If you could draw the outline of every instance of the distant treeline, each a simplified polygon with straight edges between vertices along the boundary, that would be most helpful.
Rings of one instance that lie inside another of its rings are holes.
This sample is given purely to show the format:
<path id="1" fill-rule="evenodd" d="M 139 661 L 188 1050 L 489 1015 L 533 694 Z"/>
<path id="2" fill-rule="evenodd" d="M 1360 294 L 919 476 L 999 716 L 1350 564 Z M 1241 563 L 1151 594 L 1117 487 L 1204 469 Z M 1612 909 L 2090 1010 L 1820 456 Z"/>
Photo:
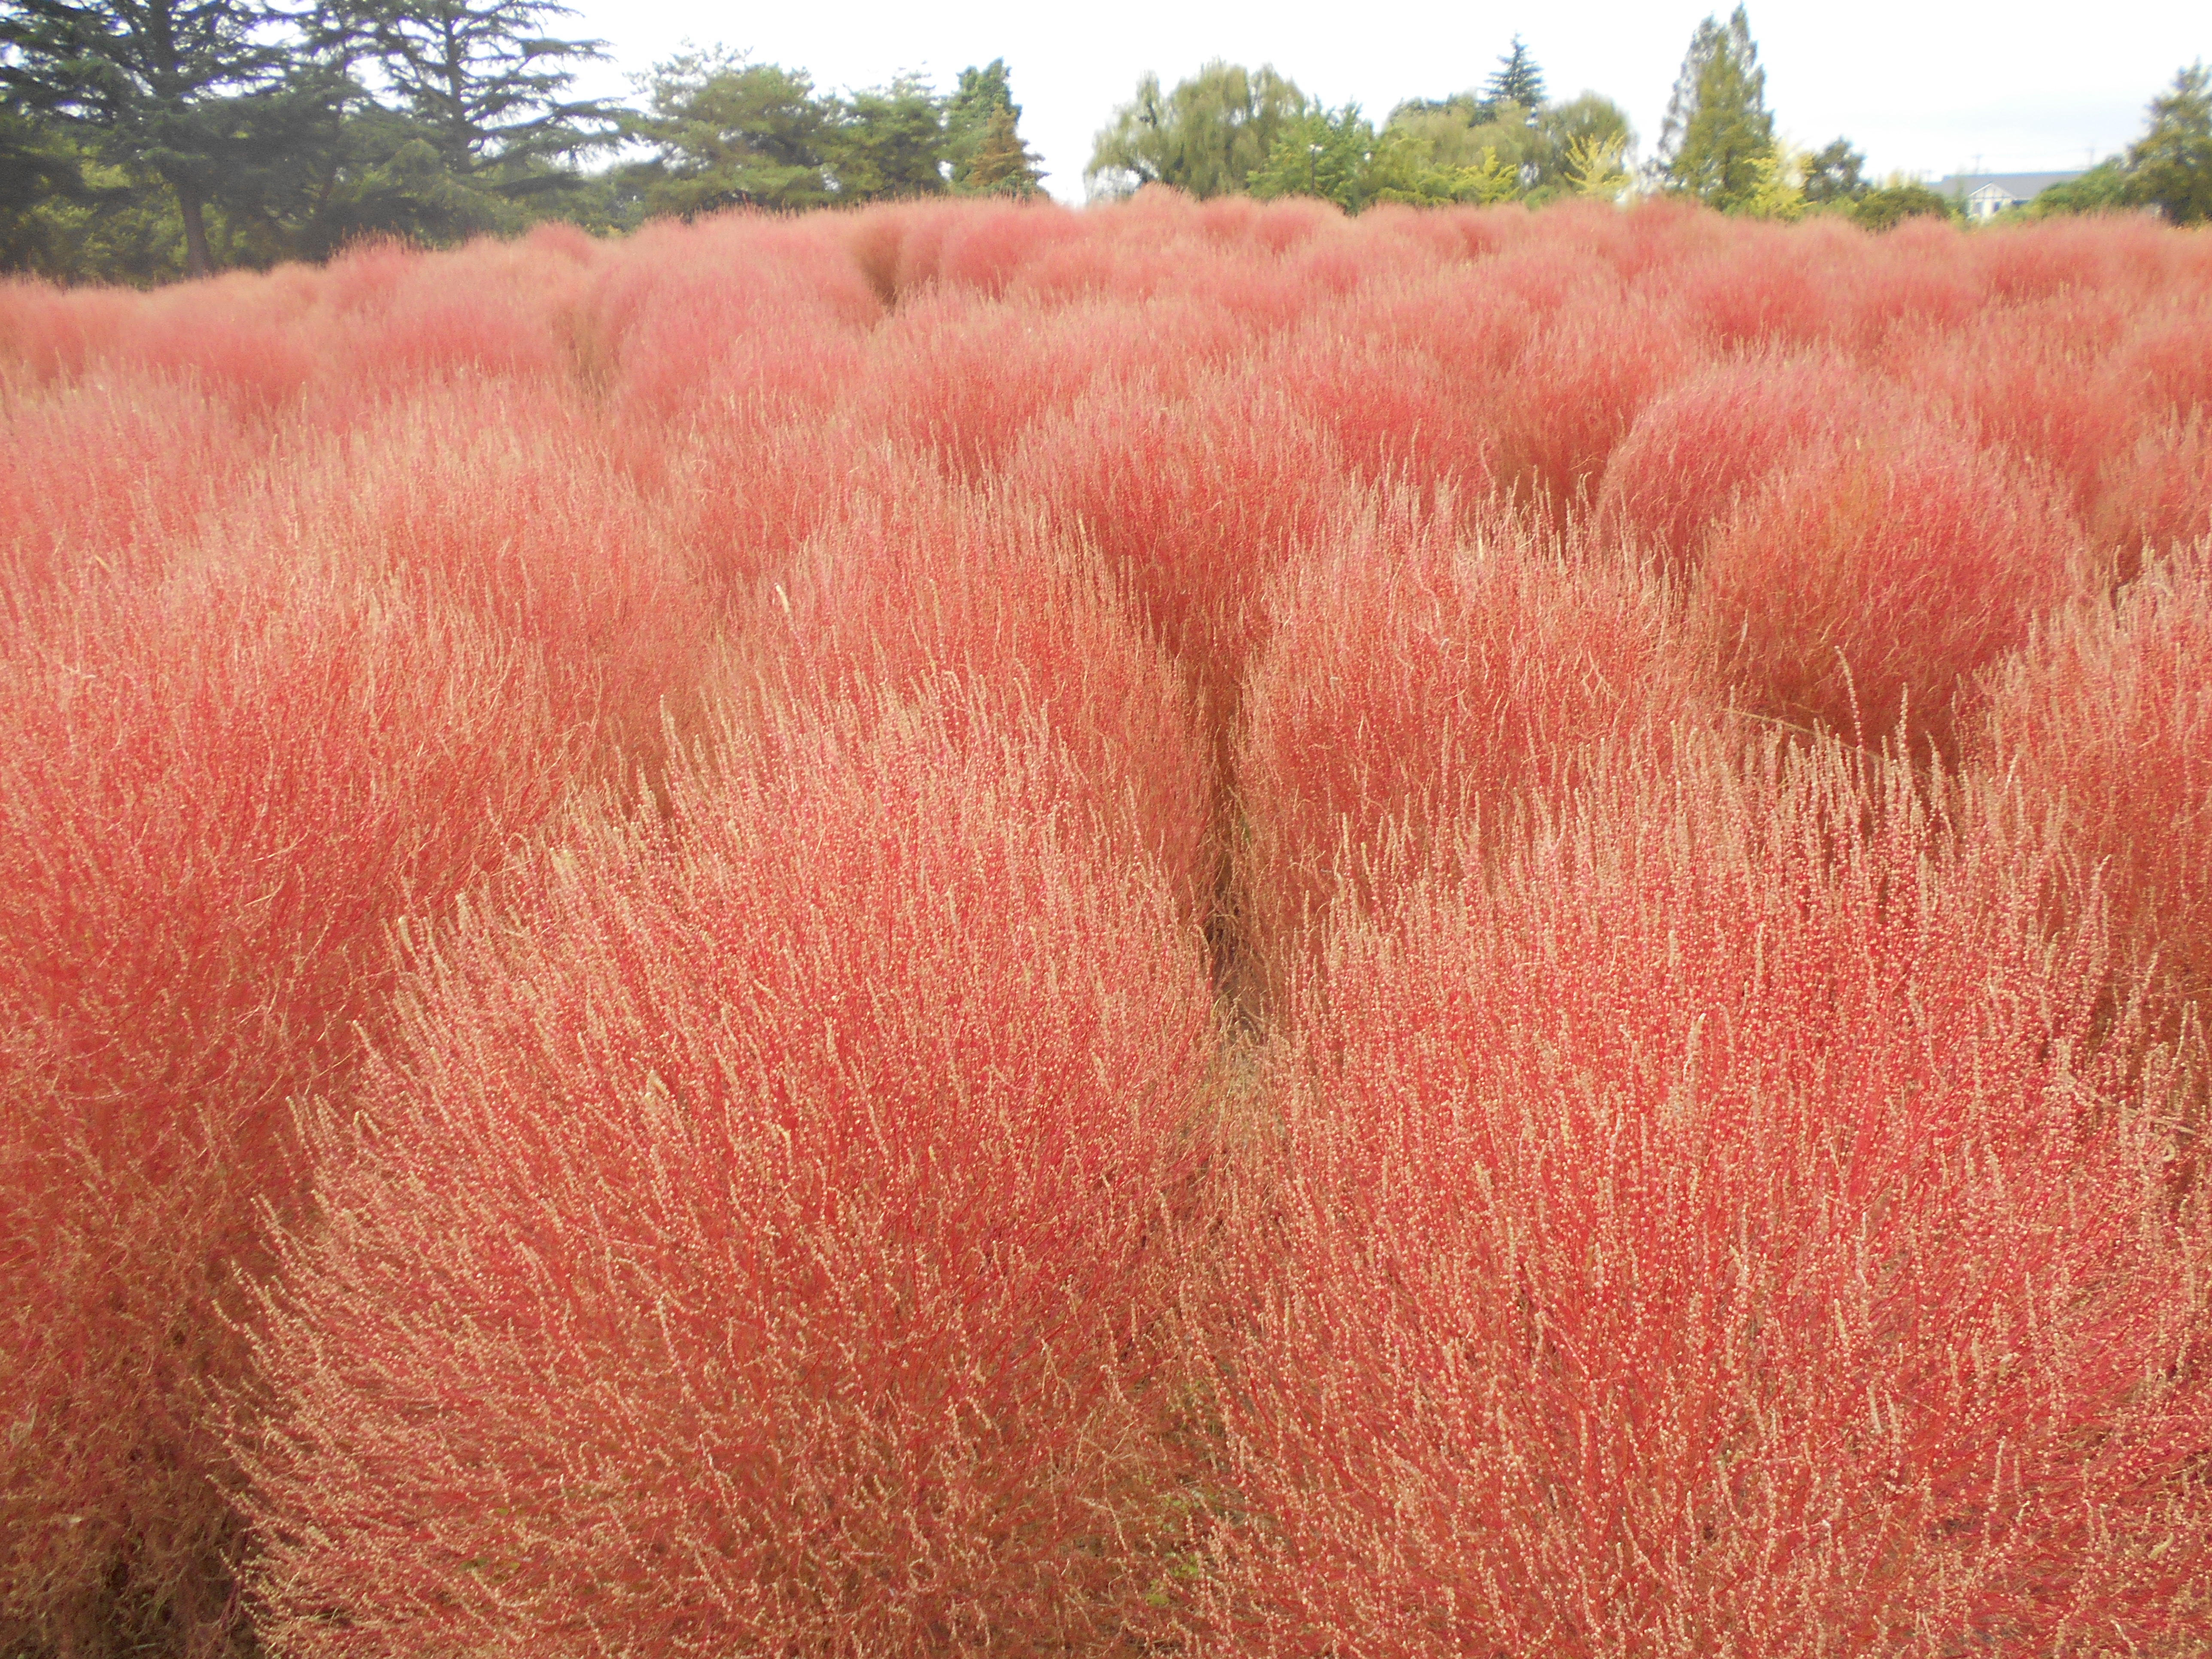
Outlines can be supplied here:
<path id="1" fill-rule="evenodd" d="M 1796 151 L 1779 137 L 1746 10 L 1740 5 L 1725 21 L 1710 16 L 1697 27 L 1680 70 L 1654 155 L 1640 169 L 1630 165 L 1636 137 L 1619 105 L 1590 91 L 1565 100 L 1548 100 L 1542 71 L 1517 36 L 1481 88 L 1438 100 L 1401 101 L 1378 128 L 1352 103 L 1331 110 L 1274 70 L 1215 61 L 1168 91 L 1149 75 L 1100 136 L 1085 177 L 1095 191 L 1116 196 L 1157 181 L 1198 194 L 1321 195 L 1354 212 L 1375 203 L 1543 203 L 1575 195 L 1618 198 L 1637 191 L 1689 196 L 1725 212 L 1791 221 L 1812 211 L 1844 215 L 1879 230 L 1914 215 L 1958 216 L 1963 206 L 1912 179 L 1869 179 L 1864 155 L 1844 137 L 1814 152 Z M 2201 222 L 2212 216 L 2212 79 L 2200 63 L 2179 72 L 2172 88 L 2152 102 L 2146 133 L 2126 151 L 2038 199 L 2033 214 L 2153 207 L 2175 223 Z"/>
<path id="2" fill-rule="evenodd" d="M 325 254 L 362 236 L 392 235 L 437 245 L 557 218 L 599 231 L 632 228 L 653 214 L 690 214 L 744 203 L 793 207 L 950 191 L 1031 192 L 1042 176 L 1021 137 L 1005 62 L 963 70 L 950 95 L 913 76 L 848 94 L 818 91 L 806 75 L 718 50 L 687 52 L 641 79 L 640 107 L 574 95 L 578 70 L 601 55 L 600 42 L 555 37 L 569 9 L 548 0 L 349 0 L 302 11 L 277 0 L 0 0 L 0 267 L 70 279 L 140 282 Z"/>
<path id="3" fill-rule="evenodd" d="M 635 105 L 575 96 L 576 76 L 603 45 L 555 33 L 571 9 L 551 0 L 334 0 L 295 9 L 283 0 L 0 0 L 0 268 L 69 280 L 138 283 L 325 255 L 352 240 L 383 234 L 437 246 L 560 219 L 599 233 L 738 204 L 788 210 L 946 193 L 1031 195 L 1042 179 L 1003 59 L 962 70 L 949 94 L 910 74 L 864 91 L 817 90 L 808 74 L 720 49 L 689 50 L 639 78 Z M 1355 212 L 1376 203 L 1529 204 L 1655 190 L 1694 197 L 1723 211 L 1783 219 L 1841 212 L 1875 228 L 1959 205 L 1910 179 L 1871 180 L 1848 139 L 1805 155 L 1780 141 L 1745 9 L 1695 31 L 1651 160 L 1635 168 L 1636 137 L 1619 105 L 1592 92 L 1558 100 L 1518 36 L 1479 89 L 1400 103 L 1378 126 L 1353 103 L 1331 109 L 1276 71 L 1215 61 L 1168 90 L 1149 74 L 1099 134 L 1084 179 L 1094 196 L 1164 182 L 1195 194 L 1315 195 Z M 2212 94 L 2202 64 L 2180 72 L 2139 143 L 2038 203 L 2038 212 L 2152 205 L 2179 223 L 2212 217 Z"/>

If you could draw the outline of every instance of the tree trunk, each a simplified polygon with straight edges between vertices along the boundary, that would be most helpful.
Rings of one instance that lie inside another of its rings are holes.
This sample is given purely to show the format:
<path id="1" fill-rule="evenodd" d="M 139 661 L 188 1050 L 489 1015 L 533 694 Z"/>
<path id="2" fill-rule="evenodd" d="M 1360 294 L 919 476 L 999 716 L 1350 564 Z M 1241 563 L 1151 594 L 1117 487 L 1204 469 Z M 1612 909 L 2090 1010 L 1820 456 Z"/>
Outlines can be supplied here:
<path id="1" fill-rule="evenodd" d="M 188 278 L 204 277 L 211 273 L 211 263 L 204 221 L 203 198 L 196 187 L 179 184 L 175 186 L 185 233 L 186 256 L 186 275 Z"/>

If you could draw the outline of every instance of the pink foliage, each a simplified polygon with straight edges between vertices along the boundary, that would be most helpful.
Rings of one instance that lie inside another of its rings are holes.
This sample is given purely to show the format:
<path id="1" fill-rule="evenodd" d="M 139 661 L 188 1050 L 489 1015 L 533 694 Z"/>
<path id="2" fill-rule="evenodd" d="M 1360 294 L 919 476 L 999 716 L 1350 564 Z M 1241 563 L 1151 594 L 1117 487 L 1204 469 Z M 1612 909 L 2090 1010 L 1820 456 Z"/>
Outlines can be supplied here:
<path id="1" fill-rule="evenodd" d="M 254 1578 L 270 1637 L 289 1654 L 411 1655 L 474 1644 L 644 1656 L 711 1651 L 917 1654 L 1095 1641 L 1118 1601 L 1138 1605 L 1133 1540 L 1158 1523 L 1166 1452 L 1146 1428 L 1145 1386 L 1171 1284 L 1164 1212 L 1206 1051 L 1206 991 L 1194 937 L 1176 930 L 1163 888 L 1049 830 L 1056 773 L 1021 742 L 948 744 L 924 713 L 903 730 L 829 720 L 742 733 L 671 778 L 667 817 L 592 814 L 422 965 L 404 1004 L 401 1042 L 368 1081 L 365 1139 L 333 1123 L 321 1228 L 296 1238 L 261 1348 L 276 1398 L 247 1453 L 264 1543 Z"/>
<path id="2" fill-rule="evenodd" d="M 1541 549 L 1510 520 L 1492 520 L 1463 546 L 1445 525 L 1405 511 L 1370 508 L 1333 534 L 1327 556 L 1289 566 L 1272 585 L 1270 642 L 1251 674 L 1235 759 L 1235 782 L 1246 826 L 1240 849 L 1249 926 L 1272 975 L 1279 1015 L 1292 1012 L 1285 988 L 1318 941 L 1312 930 L 1339 904 L 1382 911 L 1401 896 L 1403 882 L 1476 826 L 1491 831 L 1569 784 L 1591 757 L 1612 744 L 1650 744 L 1676 722 L 1711 717 L 1711 708 L 1674 636 L 1663 598 L 1630 568 Z"/>
<path id="3" fill-rule="evenodd" d="M 805 216 L 738 210 L 603 240 L 562 225 L 438 253 L 394 245 L 143 294 L 0 282 L 0 1652 L 28 1659 L 485 1651 L 1780 1655 L 2204 1650 L 2203 1183 L 2206 546 L 2212 524 L 2212 244 L 2136 216 L 2002 228 L 1758 225 L 1679 201 L 1371 212 L 1148 189 L 1095 209 L 935 199 Z"/>
<path id="4" fill-rule="evenodd" d="M 139 1641 L 204 1642 L 233 1618 L 221 1565 L 237 1543 L 210 1393 L 245 1384 L 240 1275 L 266 1265 L 264 1205 L 287 1213 L 303 1176 L 287 1103 L 309 1090 L 343 1101 L 362 1026 L 376 1024 L 389 975 L 386 928 L 437 911 L 542 820 L 563 788 L 564 744 L 542 678 L 529 660 L 447 610 L 343 576 L 307 573 L 85 585 L 7 641 L 0 669 L 0 1016 L 10 1036 L 0 1051 L 0 1306 L 6 1309 L 0 1419 L 25 1427 L 0 1445 L 0 1632 L 62 1653 L 122 1650 Z"/>
<path id="5" fill-rule="evenodd" d="M 2038 618 L 2084 587 L 2086 567 L 2078 528 L 2044 489 L 1948 427 L 1923 422 L 1833 433 L 1804 448 L 1747 497 L 1705 544 L 1692 599 L 1693 626 L 1748 709 L 1794 724 L 1810 723 L 1881 742 L 1908 721 L 1911 739 L 1951 747 L 1960 720 L 1972 718 L 1975 673 L 2022 641 Z"/>
<path id="6" fill-rule="evenodd" d="M 759 635 L 771 678 L 807 699 L 948 698 L 944 716 L 962 737 L 988 744 L 1017 729 L 1040 733 L 1072 769 L 1063 787 L 1073 831 L 1099 830 L 1127 855 L 1157 859 L 1182 903 L 1196 914 L 1210 901 L 1213 876 L 1212 759 L 1193 696 L 1179 671 L 1146 632 L 1125 590 L 1081 544 L 1054 532 L 1038 505 L 1006 491 L 979 492 L 944 483 L 927 466 L 910 464 L 805 550 L 778 586 Z"/>
<path id="7" fill-rule="evenodd" d="M 2172 1079 L 2134 1073 L 2126 1014 L 2112 1025 L 2095 926 L 2050 943 L 2037 908 L 2058 853 L 2048 839 L 1962 831 L 1923 806 L 1911 785 L 1825 745 L 1799 757 L 1773 744 L 1741 766 L 1711 745 L 1668 768 L 1626 753 L 1492 873 L 1438 878 L 1389 920 L 1346 930 L 1278 1088 L 1284 1129 L 1275 1178 L 1245 1198 L 1215 1351 L 1238 1505 L 1222 1531 L 1216 1607 L 1243 1653 L 1812 1656 L 1848 1650 L 2067 1652 L 2079 1632 L 2176 1658 L 2212 1640 L 2212 1503 L 2200 1474 L 2212 1413 L 2202 1291 L 2212 1244 L 2201 1201 L 2174 1211 L 2162 1194 Z"/>

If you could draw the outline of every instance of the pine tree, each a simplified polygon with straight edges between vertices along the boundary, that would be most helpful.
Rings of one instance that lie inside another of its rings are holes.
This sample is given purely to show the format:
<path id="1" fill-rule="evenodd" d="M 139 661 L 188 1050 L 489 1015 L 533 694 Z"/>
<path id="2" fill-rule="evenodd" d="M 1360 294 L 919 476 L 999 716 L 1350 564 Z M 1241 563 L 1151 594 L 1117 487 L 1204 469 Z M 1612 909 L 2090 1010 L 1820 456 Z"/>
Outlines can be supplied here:
<path id="1" fill-rule="evenodd" d="M 1545 100 L 1543 74 L 1517 33 L 1512 38 L 1510 52 L 1498 58 L 1499 69 L 1493 72 L 1483 87 L 1483 101 L 1488 112 L 1509 102 L 1532 114 Z"/>
<path id="2" fill-rule="evenodd" d="M 1040 159 L 1018 133 L 1016 110 L 1002 107 L 994 112 L 982 139 L 969 160 L 963 184 L 965 189 L 978 193 L 1030 196 L 1038 193 L 1044 175 L 1038 165 Z"/>
<path id="3" fill-rule="evenodd" d="M 9 104 L 52 120 L 104 163 L 159 182 L 175 196 L 185 242 L 187 275 L 204 276 L 212 267 L 204 215 L 210 204 L 227 204 L 254 212 L 284 197 L 335 143 L 343 106 L 352 92 L 330 37 L 302 13 L 264 0 L 8 0 L 0 9 L 0 84 Z"/>
<path id="4" fill-rule="evenodd" d="M 659 155 L 629 170 L 629 182 L 641 191 L 647 212 L 686 217 L 740 204 L 791 210 L 821 205 L 837 199 L 829 186 L 827 163 L 835 107 L 817 96 L 808 75 L 717 49 L 689 52 L 655 66 L 647 85 L 647 110 L 627 119 L 629 136 L 657 147 Z"/>
<path id="5" fill-rule="evenodd" d="M 1038 159 L 1018 134 L 1022 107 L 1012 99 L 1010 72 L 1004 58 L 994 58 L 988 66 L 963 68 L 945 108 L 946 153 L 951 164 L 952 188 L 957 192 L 1034 193 L 1043 175 L 1035 166 Z"/>
<path id="6" fill-rule="evenodd" d="M 942 194 L 946 185 L 944 166 L 946 136 L 944 104 L 919 76 L 902 74 L 886 87 L 865 90 L 832 102 L 823 147 L 841 203 Z"/>
<path id="7" fill-rule="evenodd" d="M 604 101 L 567 98 L 579 66 L 602 56 L 601 42 L 549 38 L 549 20 L 574 14 L 557 0 L 371 0 L 356 23 L 400 107 L 422 126 L 449 172 L 464 179 L 495 170 L 507 175 L 501 186 L 511 194 L 529 191 L 560 176 L 546 173 L 542 164 L 612 143 L 618 122 L 616 110 Z"/>
<path id="8" fill-rule="evenodd" d="M 1746 206 L 1758 197 L 1776 155 L 1774 121 L 1765 103 L 1765 79 L 1743 6 L 1738 5 L 1724 27 L 1709 15 L 1697 27 L 1670 101 L 1658 146 L 1657 166 L 1665 188 L 1696 197 L 1724 211 Z"/>

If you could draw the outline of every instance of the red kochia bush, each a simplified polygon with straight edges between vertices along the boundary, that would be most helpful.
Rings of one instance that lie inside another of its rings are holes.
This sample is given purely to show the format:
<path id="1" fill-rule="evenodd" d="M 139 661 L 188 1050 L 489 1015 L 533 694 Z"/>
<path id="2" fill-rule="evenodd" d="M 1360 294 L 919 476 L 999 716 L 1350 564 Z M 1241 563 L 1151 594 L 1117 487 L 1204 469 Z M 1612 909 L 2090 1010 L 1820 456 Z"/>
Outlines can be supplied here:
<path id="1" fill-rule="evenodd" d="M 978 491 L 945 483 L 927 461 L 909 461 L 890 471 L 879 492 L 851 505 L 845 520 L 817 538 L 761 605 L 757 638 L 774 677 L 819 700 L 863 696 L 873 688 L 906 697 L 957 692 L 946 717 L 975 739 L 994 744 L 1018 726 L 1049 735 L 1069 764 L 1068 803 L 1083 821 L 1068 828 L 1101 830 L 1124 853 L 1158 859 L 1176 896 L 1195 917 L 1210 903 L 1214 881 L 1212 758 L 1193 697 L 1179 671 L 1143 628 L 1132 601 L 1088 548 L 1054 532 L 1041 507 L 1007 491 Z"/>
<path id="2" fill-rule="evenodd" d="M 2212 1637 L 2212 1498 L 2203 1468 L 2212 1439 L 2212 1234 L 2201 1203 L 2176 1210 L 2160 1182 L 2172 1097 L 2163 1070 L 2133 1074 L 2129 1013 L 2112 1029 L 2095 921 L 2052 943 L 2037 912 L 2057 853 L 2048 841 L 1960 833 L 1920 805 L 1913 781 L 1823 744 L 1806 754 L 1777 744 L 1738 763 L 1711 746 L 1659 763 L 1629 755 L 1493 873 L 1435 882 L 1389 922 L 1346 930 L 1279 1091 L 1286 1130 L 1279 1186 L 1255 1194 L 1237 1235 L 1219 1387 L 1241 1516 L 1224 1531 L 1217 1609 L 1242 1651 L 1261 1654 L 1660 1656 L 1775 1659 L 1844 1652 L 2201 1653 Z"/>
<path id="3" fill-rule="evenodd" d="M 1300 957 L 1301 932 L 1340 900 L 1377 906 L 1395 896 L 1396 879 L 1464 830 L 1511 817 L 1525 792 L 1560 787 L 1599 738 L 1649 742 L 1706 704 L 1669 629 L 1664 597 L 1631 568 L 1540 547 L 1512 520 L 1491 520 L 1464 544 L 1447 521 L 1372 503 L 1333 533 L 1327 555 L 1287 566 L 1270 588 L 1271 636 L 1248 684 L 1233 774 L 1245 824 L 1238 842 L 1245 911 L 1285 1018 L 1292 1011 L 1280 995 Z"/>
<path id="4" fill-rule="evenodd" d="M 22 597 L 95 562 L 114 573 L 155 579 L 165 567 L 176 543 L 241 478 L 248 458 L 258 447 L 224 412 L 193 389 L 159 379 L 121 376 L 37 390 L 0 383 L 0 580 Z"/>
<path id="5" fill-rule="evenodd" d="M 1909 708 L 1913 738 L 1950 748 L 1960 718 L 1972 716 L 1972 674 L 2024 640 L 2036 618 L 2076 592 L 2086 576 L 2079 529 L 2037 483 L 1948 427 L 1923 421 L 1873 429 L 1840 429 L 1803 448 L 1746 500 L 1705 544 L 1692 599 L 1693 626 L 1750 709 L 1794 723 L 1810 722 L 1877 739 L 1893 732 Z"/>
<path id="6" fill-rule="evenodd" d="M 285 1654 L 408 1655 L 488 1648 L 551 1655 L 1047 1653 L 1100 1634 L 1162 1510 L 1139 1392 L 1168 1285 L 1164 1204 L 1206 1047 L 1207 989 L 1196 949 L 1158 882 L 1052 829 L 1054 770 L 1024 744 L 951 744 L 926 716 L 740 732 L 671 779 L 667 815 L 592 818 L 424 963 L 405 1005 L 404 1036 L 370 1079 L 360 1146 L 345 1152 L 334 1121 L 321 1226 L 294 1246 L 263 1351 L 276 1400 L 248 1456 L 264 1546 L 256 1576 L 266 1637 Z"/>
<path id="7" fill-rule="evenodd" d="M 2114 556 L 2116 574 L 2132 575 L 2144 559 L 2212 535 L 2212 415 L 2199 414 L 2185 421 L 2171 421 L 2151 427 L 2132 443 L 2106 458 L 2095 507 L 2087 518 L 2094 547 Z"/>
<path id="8" fill-rule="evenodd" d="M 76 590 L 0 652 L 0 1651 L 74 1655 L 209 1650 L 234 1620 L 222 1564 L 236 1543 L 207 1391 L 240 1382 L 238 1274 L 262 1262 L 260 1204 L 285 1210 L 300 1175 L 287 1097 L 312 1088 L 342 1100 L 358 1024 L 375 1024 L 388 979 L 387 927 L 438 909 L 539 821 L 562 791 L 563 750 L 540 673 L 448 612 L 316 572 Z"/>
<path id="9" fill-rule="evenodd" d="M 2067 291 L 2031 306 L 1985 310 L 1957 329 L 1928 332 L 1893 368 L 1895 377 L 1920 398 L 1951 413 L 1990 447 L 2006 448 L 2047 470 L 2081 507 L 2094 502 L 2101 465 L 2130 445 L 2143 417 L 2140 398 L 2102 369 L 2103 361 L 2127 314 L 2117 293 Z"/>
<path id="10" fill-rule="evenodd" d="M 1170 404 L 1141 382 L 1096 391 L 1061 419 L 1046 422 L 1031 434 L 1006 470 L 1010 480 L 1046 502 L 1066 532 L 1085 534 L 1130 586 L 1152 625 L 1189 674 L 1217 732 L 1225 731 L 1246 660 L 1262 632 L 1260 592 L 1272 569 L 1311 542 L 1345 498 L 1347 481 L 1337 447 L 1328 436 L 1269 389 L 1225 371 Z"/>
<path id="11" fill-rule="evenodd" d="M 1830 353 L 1793 356 L 1761 356 L 1730 360 L 1692 375 L 1647 405 L 1608 459 L 1595 503 L 1600 534 L 1656 556 L 1677 574 L 1689 570 L 1706 536 L 1726 520 L 1741 496 L 1815 437 L 1838 431 L 1877 430 L 1911 408 L 1904 398 L 1879 386 L 1848 360 Z"/>
<path id="12" fill-rule="evenodd" d="M 1334 438 L 1351 470 L 1370 485 L 1402 483 L 1471 506 L 1486 495 L 1492 484 L 1493 440 L 1482 418 L 1482 391 L 1454 381 L 1416 349 L 1340 334 L 1325 323 L 1279 337 L 1272 354 L 1253 368 L 1255 376 L 1282 389 L 1295 409 Z"/>
<path id="13" fill-rule="evenodd" d="M 386 579 L 437 604 L 457 605 L 543 654 L 564 723 L 594 725 L 611 746 L 649 749 L 659 739 L 664 703 L 684 705 L 715 624 L 689 546 L 660 532 L 644 496 L 617 467 L 589 414 L 548 386 L 465 381 L 400 405 L 376 428 L 297 453 L 240 529 L 277 561 L 319 560 L 333 569 Z"/>
<path id="14" fill-rule="evenodd" d="M 851 398 L 861 430 L 917 451 L 933 450 L 949 473 L 978 478 L 996 466 L 1040 416 L 1065 409 L 1110 362 L 1103 341 L 1070 337 L 1060 323 L 1064 308 L 1013 304 L 981 305 L 970 292 L 952 289 L 920 293 L 880 328 L 872 340 L 867 374 L 858 379 Z"/>
<path id="15" fill-rule="evenodd" d="M 1995 674 L 1979 758 L 2018 782 L 2026 797 L 2060 815 L 2069 853 L 2107 894 L 2118 933 L 2183 996 L 2201 999 L 2212 993 L 2212 544 L 2201 542 L 2152 567 L 2113 601 L 2100 597 L 2060 612 Z"/>
<path id="16" fill-rule="evenodd" d="M 1697 365 L 1697 356 L 1677 325 L 1655 307 L 1602 287 L 1580 289 L 1532 342 L 1499 391 L 1496 418 L 1498 446 L 1495 472 L 1500 483 L 1545 510 L 1556 520 L 1596 494 L 1613 448 L 1630 429 L 1644 406 Z"/>

